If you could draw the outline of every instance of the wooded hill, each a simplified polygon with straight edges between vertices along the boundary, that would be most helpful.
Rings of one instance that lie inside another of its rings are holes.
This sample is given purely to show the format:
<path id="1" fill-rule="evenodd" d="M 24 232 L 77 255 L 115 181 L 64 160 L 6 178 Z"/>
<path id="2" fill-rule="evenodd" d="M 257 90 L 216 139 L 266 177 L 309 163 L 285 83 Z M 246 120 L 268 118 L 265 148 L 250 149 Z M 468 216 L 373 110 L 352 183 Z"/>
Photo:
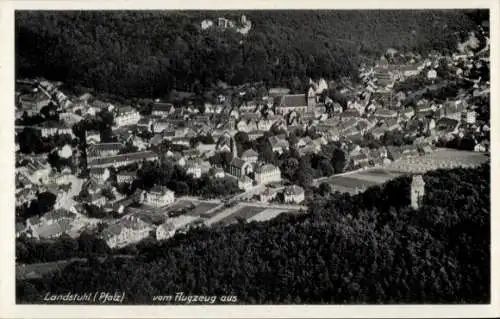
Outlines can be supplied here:
<path id="1" fill-rule="evenodd" d="M 478 21 L 487 17 L 487 11 L 442 10 L 340 11 L 301 11 L 280 10 L 274 11 L 217 12 L 179 11 L 108 11 L 104 12 L 80 11 L 53 12 L 47 11 L 16 11 L 16 70 L 19 77 L 42 77 L 58 80 L 128 97 L 164 97 L 174 88 L 178 90 L 200 92 L 207 90 L 220 79 L 233 85 L 262 80 L 267 84 L 299 88 L 308 77 L 324 76 L 332 80 L 355 74 L 360 61 L 378 57 L 389 48 L 424 53 L 434 50 L 446 51 L 455 48 L 458 37 L 465 35 Z M 232 30 L 218 31 L 214 28 L 202 31 L 200 24 L 203 19 L 223 17 L 238 20 L 243 13 L 252 23 L 252 29 L 246 37 Z"/>
<path id="2" fill-rule="evenodd" d="M 426 192 L 421 209 L 416 211 L 409 207 L 410 177 L 404 176 L 355 196 L 329 192 L 326 188 L 319 189 L 307 216 L 284 215 L 272 221 L 260 223 L 241 223 L 224 228 L 199 229 L 163 242 L 151 242 L 138 245 L 139 256 L 133 260 L 112 259 L 102 262 L 93 259 L 86 263 L 75 263 L 58 273 L 40 280 L 18 281 L 16 293 L 18 302 L 38 302 L 46 292 L 56 293 L 99 291 L 122 291 L 126 293 L 126 303 L 149 304 L 153 295 L 167 295 L 182 291 L 186 294 L 217 295 L 236 295 L 240 303 L 249 304 L 334 303 L 338 304 L 363 303 L 488 303 L 490 299 L 490 164 L 485 164 L 475 169 L 436 170 L 425 175 Z"/>

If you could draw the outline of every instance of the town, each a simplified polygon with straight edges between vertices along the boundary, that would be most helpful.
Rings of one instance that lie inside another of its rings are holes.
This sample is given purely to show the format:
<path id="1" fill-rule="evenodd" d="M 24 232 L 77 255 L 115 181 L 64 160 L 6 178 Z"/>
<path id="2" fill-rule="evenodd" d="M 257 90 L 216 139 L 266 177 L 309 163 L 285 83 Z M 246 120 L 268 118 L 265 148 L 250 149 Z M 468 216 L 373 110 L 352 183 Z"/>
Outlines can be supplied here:
<path id="1" fill-rule="evenodd" d="M 307 202 L 313 201 L 317 187 L 328 187 L 335 191 L 354 194 L 403 174 L 414 174 L 415 184 L 421 185 L 421 174 L 438 168 L 473 167 L 487 161 L 490 146 L 489 95 L 489 43 L 479 50 L 477 34 L 472 33 L 466 42 L 458 43 L 456 52 L 449 55 L 434 53 L 425 56 L 388 49 L 375 65 L 360 65 L 359 81 L 315 79 L 301 93 L 282 86 L 267 88 L 259 82 L 234 87 L 221 82 L 200 101 L 188 92 L 178 92 L 178 97 L 170 101 L 157 99 L 135 101 L 127 103 L 87 92 L 76 94 L 63 83 L 39 79 L 20 79 L 16 81 L 16 236 L 36 240 L 53 240 L 65 234 L 76 238 L 89 231 L 105 241 L 110 248 L 121 248 L 148 238 L 163 240 L 201 226 L 218 227 L 240 222 L 265 221 L 282 214 L 307 214 Z"/>

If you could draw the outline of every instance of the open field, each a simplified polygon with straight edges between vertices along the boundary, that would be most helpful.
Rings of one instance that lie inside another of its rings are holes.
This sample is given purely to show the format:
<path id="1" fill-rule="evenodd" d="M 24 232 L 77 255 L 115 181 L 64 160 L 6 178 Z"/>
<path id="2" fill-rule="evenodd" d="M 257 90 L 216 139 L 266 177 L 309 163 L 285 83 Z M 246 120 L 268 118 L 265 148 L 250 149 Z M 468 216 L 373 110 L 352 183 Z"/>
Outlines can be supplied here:
<path id="1" fill-rule="evenodd" d="M 217 224 L 223 226 L 228 225 L 234 223 L 238 221 L 238 219 L 246 220 L 260 213 L 265 210 L 265 208 L 252 206 L 245 206 L 241 205 L 239 209 L 235 211 L 230 215 L 222 219 Z"/>
<path id="2" fill-rule="evenodd" d="M 256 215 L 252 216 L 251 218 L 247 219 L 248 222 L 255 221 L 266 221 L 274 218 L 283 213 L 285 213 L 288 211 L 280 209 L 270 208 L 271 209 L 266 209 Z"/>
<path id="3" fill-rule="evenodd" d="M 418 173 L 424 173 L 428 171 L 442 168 L 471 167 L 479 165 L 491 159 L 482 153 L 449 149 L 438 148 L 435 152 L 421 156 L 408 158 L 403 158 L 386 165 L 353 172 L 348 172 L 341 175 L 335 175 L 328 178 L 323 181 L 328 183 L 336 190 L 342 192 L 355 193 L 372 186 L 382 184 L 392 179 L 405 174 Z"/>
<path id="4" fill-rule="evenodd" d="M 445 149 L 439 148 L 435 152 L 421 156 L 398 160 L 389 164 L 384 167 L 388 171 L 396 173 L 423 173 L 427 171 L 443 168 L 468 167 L 477 166 L 490 160 L 489 157 L 482 153 L 449 149 Z"/>

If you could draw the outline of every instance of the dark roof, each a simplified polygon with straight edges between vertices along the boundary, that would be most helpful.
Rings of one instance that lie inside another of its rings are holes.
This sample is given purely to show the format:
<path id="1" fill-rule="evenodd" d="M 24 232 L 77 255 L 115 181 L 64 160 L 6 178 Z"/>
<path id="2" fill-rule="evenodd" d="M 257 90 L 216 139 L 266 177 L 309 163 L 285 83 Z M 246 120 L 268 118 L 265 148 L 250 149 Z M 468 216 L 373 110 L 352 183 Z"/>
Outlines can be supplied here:
<path id="1" fill-rule="evenodd" d="M 442 118 L 438 120 L 436 124 L 436 128 L 439 130 L 449 130 L 454 129 L 459 122 L 458 120 L 447 118 Z"/>
<path id="2" fill-rule="evenodd" d="M 280 106 L 289 107 L 300 107 L 307 106 L 307 100 L 305 94 L 297 94 L 293 95 L 286 95 L 282 96 L 280 103 Z"/>
<path id="3" fill-rule="evenodd" d="M 129 160 L 134 161 L 140 161 L 144 159 L 148 159 L 155 158 L 158 156 L 154 153 L 149 151 L 144 151 L 146 152 L 139 152 L 124 154 L 113 156 L 102 158 L 95 159 L 89 162 L 88 166 L 93 166 L 111 164 L 115 162 L 121 161 L 125 161 Z"/>
<path id="4" fill-rule="evenodd" d="M 249 149 L 247 150 L 242 153 L 242 157 L 251 157 L 258 156 L 258 154 L 255 150 L 251 149 Z"/>
<path id="5" fill-rule="evenodd" d="M 233 159 L 230 163 L 230 165 L 238 168 L 242 168 L 246 163 L 247 165 L 247 162 L 241 159 L 242 158 L 234 158 Z"/>
<path id="6" fill-rule="evenodd" d="M 152 112 L 158 111 L 161 112 L 170 112 L 173 107 L 173 104 L 169 103 L 158 102 L 153 105 Z"/>

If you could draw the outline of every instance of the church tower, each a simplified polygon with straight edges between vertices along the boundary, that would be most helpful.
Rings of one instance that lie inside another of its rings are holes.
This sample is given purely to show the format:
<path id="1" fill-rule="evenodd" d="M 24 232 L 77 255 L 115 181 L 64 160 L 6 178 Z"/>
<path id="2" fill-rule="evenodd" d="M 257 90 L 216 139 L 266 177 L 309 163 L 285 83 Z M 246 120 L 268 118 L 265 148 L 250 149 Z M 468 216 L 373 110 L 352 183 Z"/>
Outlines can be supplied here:
<path id="1" fill-rule="evenodd" d="M 416 210 L 419 209 L 420 206 L 425 193 L 425 183 L 423 179 L 422 175 L 414 175 L 412 179 L 411 188 L 411 207 Z"/>
<path id="2" fill-rule="evenodd" d="M 313 87 L 311 86 L 310 86 L 307 93 L 307 106 L 309 110 L 312 110 L 316 105 L 316 93 Z"/>

